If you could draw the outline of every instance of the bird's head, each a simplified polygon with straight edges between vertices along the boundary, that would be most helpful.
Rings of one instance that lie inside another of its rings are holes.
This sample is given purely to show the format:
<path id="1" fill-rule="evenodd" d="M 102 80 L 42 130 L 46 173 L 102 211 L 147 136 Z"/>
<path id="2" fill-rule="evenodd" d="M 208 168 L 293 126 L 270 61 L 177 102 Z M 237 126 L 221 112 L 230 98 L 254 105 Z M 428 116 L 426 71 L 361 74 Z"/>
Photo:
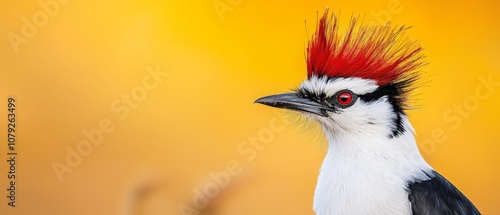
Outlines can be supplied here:
<path id="1" fill-rule="evenodd" d="M 326 11 L 324 15 L 319 22 L 316 32 L 308 44 L 307 53 L 307 65 L 308 77 L 295 92 L 268 96 L 258 99 L 256 103 L 298 111 L 319 122 L 325 128 L 337 134 L 364 134 L 387 135 L 391 137 L 397 136 L 405 131 L 404 122 L 405 111 L 408 107 L 407 102 L 408 93 L 413 89 L 412 84 L 418 79 L 419 75 L 415 70 L 422 65 L 422 49 L 418 43 L 403 36 L 406 27 L 395 28 L 389 25 L 377 26 L 365 26 L 357 27 L 356 19 L 352 19 L 349 27 L 343 36 L 338 33 L 338 25 L 337 18 Z"/>

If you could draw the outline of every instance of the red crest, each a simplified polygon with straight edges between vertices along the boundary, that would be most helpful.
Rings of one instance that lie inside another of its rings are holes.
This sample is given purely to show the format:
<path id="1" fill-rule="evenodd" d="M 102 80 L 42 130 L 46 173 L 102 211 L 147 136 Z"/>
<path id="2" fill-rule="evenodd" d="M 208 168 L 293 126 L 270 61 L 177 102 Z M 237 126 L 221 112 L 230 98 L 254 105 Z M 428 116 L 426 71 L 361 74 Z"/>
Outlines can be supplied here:
<path id="1" fill-rule="evenodd" d="M 422 48 L 418 42 L 401 36 L 406 27 L 391 27 L 390 24 L 370 26 L 368 25 L 356 26 L 357 19 L 353 18 L 344 36 L 339 34 L 338 29 L 338 18 L 333 15 L 329 17 L 327 9 L 319 21 L 316 32 L 308 43 L 307 54 L 307 69 L 309 78 L 314 75 L 318 76 L 339 77 L 357 77 L 365 79 L 371 79 L 377 81 L 378 85 L 384 85 L 395 81 L 402 80 L 415 79 L 417 75 L 413 71 L 422 65 Z"/>

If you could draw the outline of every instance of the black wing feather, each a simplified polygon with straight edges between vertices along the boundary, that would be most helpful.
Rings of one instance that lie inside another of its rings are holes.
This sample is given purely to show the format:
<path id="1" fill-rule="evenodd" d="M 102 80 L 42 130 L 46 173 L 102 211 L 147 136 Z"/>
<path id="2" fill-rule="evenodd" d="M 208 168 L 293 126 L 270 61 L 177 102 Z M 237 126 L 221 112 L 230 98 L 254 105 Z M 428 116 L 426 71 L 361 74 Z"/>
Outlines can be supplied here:
<path id="1" fill-rule="evenodd" d="M 433 171 L 425 174 L 431 179 L 429 180 L 412 182 L 408 185 L 409 193 L 409 199 L 411 203 L 412 211 L 413 215 L 480 215 L 480 213 L 470 200 L 469 200 L 452 184 L 446 179 L 438 173 Z"/>

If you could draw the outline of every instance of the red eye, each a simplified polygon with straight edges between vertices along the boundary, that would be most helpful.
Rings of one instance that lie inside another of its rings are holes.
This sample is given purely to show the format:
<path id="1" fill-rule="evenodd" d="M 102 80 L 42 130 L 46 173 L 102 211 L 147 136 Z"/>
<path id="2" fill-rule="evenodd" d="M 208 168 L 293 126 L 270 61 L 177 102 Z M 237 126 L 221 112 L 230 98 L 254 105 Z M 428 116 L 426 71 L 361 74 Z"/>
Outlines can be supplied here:
<path id="1" fill-rule="evenodd" d="M 337 100 L 340 105 L 348 105 L 352 102 L 353 98 L 352 94 L 349 92 L 343 92 L 339 94 L 338 93 Z"/>

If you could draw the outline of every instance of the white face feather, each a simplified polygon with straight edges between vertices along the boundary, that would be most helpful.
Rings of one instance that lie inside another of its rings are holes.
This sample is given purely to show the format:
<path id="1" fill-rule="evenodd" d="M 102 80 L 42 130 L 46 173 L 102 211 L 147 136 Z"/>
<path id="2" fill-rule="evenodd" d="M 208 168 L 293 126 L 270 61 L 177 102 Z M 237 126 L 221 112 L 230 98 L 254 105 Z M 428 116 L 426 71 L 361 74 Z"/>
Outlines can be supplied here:
<path id="1" fill-rule="evenodd" d="M 341 90 L 348 89 L 352 91 L 357 94 L 364 94 L 372 92 L 376 90 L 378 86 L 375 80 L 370 80 L 358 78 L 339 78 L 328 80 L 326 76 L 319 77 L 317 76 L 313 76 L 301 84 L 300 88 L 306 90 L 310 92 L 314 92 L 318 94 L 322 93 L 326 93 L 327 96 L 332 96 L 337 92 Z"/>
<path id="2" fill-rule="evenodd" d="M 329 113 L 327 117 L 306 113 L 308 117 L 321 123 L 329 140 L 328 152 L 322 165 L 314 199 L 314 209 L 318 215 L 351 214 L 411 214 L 411 209 L 406 188 L 407 182 L 417 179 L 429 179 L 422 171 L 432 169 L 422 158 L 416 145 L 411 125 L 406 116 L 400 113 L 405 132 L 395 137 L 390 137 L 395 128 L 394 120 L 397 115 L 387 96 L 383 96 L 374 101 L 366 102 L 359 98 L 352 106 Z M 307 91 L 314 95 L 323 95 L 330 97 L 343 90 L 349 90 L 356 94 L 361 95 L 374 92 L 378 87 L 375 81 L 356 78 L 342 78 L 332 79 L 312 77 L 300 86 L 300 91 Z"/>
<path id="3" fill-rule="evenodd" d="M 365 102 L 359 99 L 350 107 L 341 110 L 337 113 L 330 113 L 328 118 L 311 114 L 306 114 L 312 119 L 321 123 L 325 130 L 333 131 L 337 135 L 369 135 L 384 134 L 389 136 L 395 128 L 393 121 L 396 115 L 386 96 L 374 102 Z M 332 97 L 336 93 L 343 90 L 349 90 L 356 94 L 361 95 L 374 92 L 378 87 L 376 81 L 357 78 L 338 78 L 329 80 L 325 77 L 318 77 L 314 76 L 303 82 L 299 89 L 305 91 L 318 95 L 323 93 L 328 97 Z"/>

